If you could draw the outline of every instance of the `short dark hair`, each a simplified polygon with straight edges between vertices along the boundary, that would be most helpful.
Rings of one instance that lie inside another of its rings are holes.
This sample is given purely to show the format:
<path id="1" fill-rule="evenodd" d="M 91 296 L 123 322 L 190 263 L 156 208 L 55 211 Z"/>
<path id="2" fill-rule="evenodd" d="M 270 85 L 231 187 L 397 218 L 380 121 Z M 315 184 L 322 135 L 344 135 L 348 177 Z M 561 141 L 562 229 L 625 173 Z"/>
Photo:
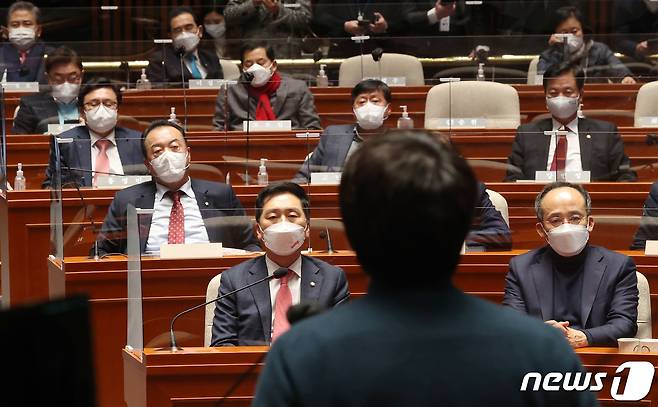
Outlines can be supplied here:
<path id="1" fill-rule="evenodd" d="M 583 29 L 583 32 L 589 32 L 587 21 L 585 17 L 578 7 L 571 6 L 564 6 L 557 9 L 554 14 L 552 18 L 552 23 L 551 27 L 555 29 L 561 24 L 566 21 L 570 18 L 575 18 L 581 25 Z"/>
<path id="2" fill-rule="evenodd" d="M 72 64 L 78 67 L 82 72 L 83 68 L 82 61 L 78 54 L 73 50 L 67 47 L 62 46 L 55 49 L 52 53 L 48 54 L 45 63 L 45 68 L 46 72 L 50 72 L 53 67 L 57 65 L 67 65 Z"/>
<path id="3" fill-rule="evenodd" d="M 244 63 L 244 54 L 255 49 L 260 48 L 265 48 L 267 57 L 271 61 L 275 61 L 275 54 L 274 50 L 271 45 L 269 45 L 266 41 L 260 40 L 253 40 L 251 41 L 246 41 L 240 49 L 240 59 L 241 63 Z"/>
<path id="4" fill-rule="evenodd" d="M 582 91 L 585 82 L 585 78 L 584 73 L 582 69 L 579 65 L 567 62 L 563 62 L 551 65 L 546 69 L 543 75 L 543 86 L 545 94 L 549 85 L 549 81 L 558 77 L 566 73 L 570 72 L 574 75 L 578 89 Z"/>
<path id="5" fill-rule="evenodd" d="M 375 280 L 384 284 L 411 284 L 423 286 L 429 284 L 446 284 L 454 272 L 459 260 L 461 248 L 472 221 L 476 199 L 477 184 L 471 168 L 447 143 L 439 141 L 435 136 L 424 130 L 393 130 L 379 136 L 368 139 L 350 158 L 345 166 L 340 185 L 340 206 L 347 236 L 364 270 Z M 434 264 L 425 264 L 422 268 L 413 270 L 413 278 L 401 279 L 399 273 L 410 266 L 412 254 L 424 247 L 431 248 Z"/>
<path id="6" fill-rule="evenodd" d="M 38 25 L 40 18 L 40 9 L 32 3 L 27 1 L 15 1 L 9 8 L 7 14 L 7 24 L 11 15 L 15 12 L 21 10 L 27 11 L 33 14 Z"/>
<path id="7" fill-rule="evenodd" d="M 275 182 L 277 183 L 272 183 L 261 189 L 256 199 L 255 206 L 255 216 L 256 222 L 259 222 L 266 201 L 275 196 L 286 193 L 290 193 L 300 199 L 304 213 L 308 221 L 310 221 L 310 204 L 309 199 L 304 189 L 296 183 L 290 182 Z"/>
<path id="8" fill-rule="evenodd" d="M 587 190 L 580 184 L 570 183 L 571 182 L 558 181 L 546 185 L 543 189 L 537 196 L 535 200 L 534 207 L 537 218 L 539 221 L 543 221 L 543 211 L 541 207 L 541 203 L 544 198 L 546 194 L 555 189 L 562 188 L 571 188 L 579 192 L 585 201 L 586 213 L 588 216 L 591 215 L 591 198 Z"/>
<path id="9" fill-rule="evenodd" d="M 122 94 L 118 86 L 115 82 L 108 78 L 104 77 L 94 77 L 87 81 L 82 87 L 79 93 L 78 98 L 78 107 L 82 109 L 84 102 L 84 97 L 89 93 L 98 89 L 104 88 L 108 88 L 112 90 L 116 95 L 117 103 L 120 105 L 122 101 Z"/>
<path id="10" fill-rule="evenodd" d="M 374 79 L 367 79 L 358 83 L 352 90 L 351 94 L 352 104 L 358 96 L 364 93 L 369 93 L 377 91 L 381 91 L 383 93 L 386 100 L 389 104 L 391 102 L 392 98 L 391 90 L 387 84 L 380 80 Z"/>
<path id="11" fill-rule="evenodd" d="M 196 25 L 197 21 L 197 18 L 193 11 L 190 7 L 180 6 L 182 7 L 177 7 L 171 10 L 168 15 L 168 23 L 170 27 L 170 31 L 171 29 L 171 20 L 183 14 L 191 14 L 195 22 Z"/>
<path id="12" fill-rule="evenodd" d="M 161 119 L 163 120 L 157 120 L 153 122 L 144 130 L 142 134 L 141 145 L 143 155 L 146 160 L 147 156 L 147 151 L 145 141 L 149 133 L 153 130 L 160 127 L 170 127 L 174 128 L 179 131 L 182 135 L 185 142 L 186 146 L 188 145 L 184 128 L 176 123 L 167 120 Z"/>

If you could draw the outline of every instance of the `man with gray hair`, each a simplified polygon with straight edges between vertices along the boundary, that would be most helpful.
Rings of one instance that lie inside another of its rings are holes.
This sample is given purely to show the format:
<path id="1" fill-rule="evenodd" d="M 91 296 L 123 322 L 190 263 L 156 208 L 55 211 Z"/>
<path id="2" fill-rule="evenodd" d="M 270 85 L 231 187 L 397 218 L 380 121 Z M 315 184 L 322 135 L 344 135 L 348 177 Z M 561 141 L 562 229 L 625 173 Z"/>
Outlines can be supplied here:
<path id="1" fill-rule="evenodd" d="M 535 207 L 537 218 L 536 231 L 549 244 L 516 257 L 510 261 L 503 304 L 543 320 L 563 333 L 572 347 L 615 345 L 618 338 L 635 336 L 636 330 L 638 296 L 636 268 L 632 258 L 599 246 L 588 245 L 589 233 L 593 230 L 594 220 L 591 214 L 591 199 L 588 193 L 581 185 L 564 182 L 556 182 L 547 185 L 536 198 Z"/>
<path id="2" fill-rule="evenodd" d="M 10 5 L 7 16 L 7 27 L 2 27 L 2 35 L 10 41 L 0 48 L 0 77 L 6 72 L 8 82 L 36 82 L 46 84 L 44 55 L 50 51 L 43 42 L 39 40 L 42 32 L 42 27 L 39 23 L 40 12 L 38 7 L 28 1 L 17 1 Z"/>

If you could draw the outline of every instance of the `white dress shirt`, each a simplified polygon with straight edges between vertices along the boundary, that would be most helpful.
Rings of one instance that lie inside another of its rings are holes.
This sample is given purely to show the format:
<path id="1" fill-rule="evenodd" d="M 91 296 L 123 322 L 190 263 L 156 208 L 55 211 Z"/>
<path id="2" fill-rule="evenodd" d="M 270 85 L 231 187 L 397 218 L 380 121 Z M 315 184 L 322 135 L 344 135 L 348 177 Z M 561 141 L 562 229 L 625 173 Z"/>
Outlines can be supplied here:
<path id="1" fill-rule="evenodd" d="M 169 190 L 164 186 L 156 183 L 156 191 L 154 205 L 154 211 L 146 247 L 146 252 L 159 252 L 161 245 L 168 242 L 169 222 L 173 201 L 169 196 L 165 197 L 165 193 Z M 185 243 L 209 243 L 208 234 L 196 200 L 195 194 L 191 187 L 191 180 L 188 178 L 187 182 L 180 188 L 181 193 L 180 200 L 183 207 L 184 215 Z"/>
<path id="2" fill-rule="evenodd" d="M 301 299 L 301 268 L 302 260 L 301 255 L 287 268 L 293 271 L 288 280 L 288 284 L 292 297 L 292 305 L 299 304 Z M 281 285 L 280 283 L 280 279 L 272 279 L 269 283 L 272 314 L 272 325 L 273 327 L 274 319 L 275 299 Z M 265 256 L 268 274 L 270 277 L 280 266 L 266 256 Z"/>
<path id="3" fill-rule="evenodd" d="M 117 174 L 124 174 L 123 168 L 118 149 L 115 136 L 115 131 L 113 130 L 105 139 L 111 142 L 111 146 L 106 151 L 110 163 L 109 172 Z M 96 160 L 100 150 L 95 144 L 98 140 L 104 138 L 99 135 L 88 128 L 91 140 L 91 170 L 93 171 L 96 167 Z"/>
<path id="4" fill-rule="evenodd" d="M 202 76 L 202 79 L 205 79 L 207 76 L 207 72 L 206 68 L 202 65 L 200 60 L 198 50 L 195 50 L 192 54 L 196 57 L 195 62 L 195 64 Z M 187 54 L 183 56 L 183 60 L 186 67 L 190 72 L 192 72 L 191 65 L 191 63 L 189 59 L 188 60 L 189 56 Z"/>
<path id="5" fill-rule="evenodd" d="M 567 153 L 565 165 L 565 171 L 582 171 L 582 166 L 578 128 L 578 119 L 577 117 L 565 126 L 569 129 L 567 136 Z M 551 135 L 550 138 L 549 151 L 546 170 L 550 172 L 556 147 L 556 137 Z M 558 130 L 564 126 L 552 118 L 553 130 Z"/>

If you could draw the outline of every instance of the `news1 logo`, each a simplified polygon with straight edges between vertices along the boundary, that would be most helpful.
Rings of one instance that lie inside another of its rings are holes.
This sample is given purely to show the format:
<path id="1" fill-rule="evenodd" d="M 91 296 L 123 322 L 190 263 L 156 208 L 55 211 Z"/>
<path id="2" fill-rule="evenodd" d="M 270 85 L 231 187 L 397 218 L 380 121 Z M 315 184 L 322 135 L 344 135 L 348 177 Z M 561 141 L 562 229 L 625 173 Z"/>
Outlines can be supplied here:
<path id="1" fill-rule="evenodd" d="M 603 372 L 596 373 L 570 372 L 565 373 L 551 372 L 542 376 L 539 372 L 529 372 L 524 376 L 521 386 L 520 391 L 559 391 L 583 391 L 587 390 L 597 392 L 603 390 L 603 380 L 607 377 L 607 373 Z M 654 367 L 650 362 L 642 361 L 629 361 L 622 364 L 616 369 L 611 388 L 611 395 L 614 400 L 621 401 L 638 401 L 644 398 L 650 391 L 655 371 Z M 627 369 L 628 373 L 624 380 L 622 375 Z"/>

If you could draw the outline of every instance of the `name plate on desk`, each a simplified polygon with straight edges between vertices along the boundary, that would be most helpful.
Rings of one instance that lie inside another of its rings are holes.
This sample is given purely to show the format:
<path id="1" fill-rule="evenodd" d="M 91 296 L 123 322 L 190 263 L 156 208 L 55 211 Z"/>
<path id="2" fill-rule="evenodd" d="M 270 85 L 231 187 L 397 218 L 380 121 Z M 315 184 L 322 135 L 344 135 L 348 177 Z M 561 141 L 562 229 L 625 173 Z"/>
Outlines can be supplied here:
<path id="1" fill-rule="evenodd" d="M 340 172 L 311 172 L 311 178 L 310 183 L 314 185 L 336 185 L 340 184 L 342 173 Z"/>
<path id="2" fill-rule="evenodd" d="M 658 127 L 658 117 L 654 116 L 653 117 L 649 116 L 641 116 L 643 117 L 638 117 L 638 127 Z"/>
<path id="3" fill-rule="evenodd" d="M 647 256 L 658 256 L 658 240 L 646 240 L 645 253 L 643 253 Z"/>
<path id="4" fill-rule="evenodd" d="M 369 77 L 364 79 L 374 79 L 379 80 L 383 82 L 389 86 L 406 86 L 406 77 L 399 77 L 395 76 L 397 77 Z"/>
<path id="5" fill-rule="evenodd" d="M 164 243 L 160 249 L 160 259 L 206 259 L 219 258 L 223 257 L 222 243 L 203 243 L 181 244 L 170 244 Z"/>
<path id="6" fill-rule="evenodd" d="M 233 80 L 217 79 L 189 79 L 188 84 L 190 89 L 219 89 L 231 85 L 237 84 L 237 81 Z"/>
<path id="7" fill-rule="evenodd" d="M 10 93 L 35 93 L 39 92 L 39 82 L 3 82 L 1 84 L 5 92 Z"/>
<path id="8" fill-rule="evenodd" d="M 243 132 L 287 132 L 291 131 L 291 120 L 262 120 L 260 121 L 243 121 Z"/>
<path id="9" fill-rule="evenodd" d="M 559 181 L 565 181 L 573 183 L 589 183 L 591 174 L 590 171 L 536 171 L 535 182 L 544 183 Z"/>
<path id="10" fill-rule="evenodd" d="M 487 119 L 483 118 L 434 118 L 429 120 L 428 118 L 426 128 L 429 129 L 460 128 L 486 128 L 487 123 Z"/>
<path id="11" fill-rule="evenodd" d="M 115 175 L 101 175 L 99 174 L 96 179 L 96 188 L 115 189 L 120 189 L 145 182 L 150 181 L 153 178 L 149 175 L 127 175 L 123 176 Z"/>
<path id="12" fill-rule="evenodd" d="M 82 125 L 82 123 L 67 123 L 63 124 L 48 124 L 48 129 L 47 133 L 51 134 L 52 135 L 57 135 L 61 133 Z"/>

